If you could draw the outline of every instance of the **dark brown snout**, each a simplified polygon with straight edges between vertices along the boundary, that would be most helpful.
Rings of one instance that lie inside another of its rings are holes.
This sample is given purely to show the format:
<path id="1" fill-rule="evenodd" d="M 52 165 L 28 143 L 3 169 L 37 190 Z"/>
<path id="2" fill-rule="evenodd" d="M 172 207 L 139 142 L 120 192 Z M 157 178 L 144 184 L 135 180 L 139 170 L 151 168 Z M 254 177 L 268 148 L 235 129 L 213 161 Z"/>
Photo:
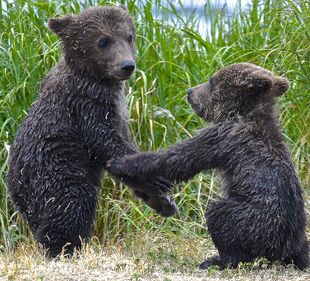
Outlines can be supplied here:
<path id="1" fill-rule="evenodd" d="M 187 100 L 190 104 L 191 102 L 191 97 L 194 91 L 191 87 L 190 89 L 187 90 Z"/>
<path id="2" fill-rule="evenodd" d="M 123 72 L 124 76 L 129 76 L 134 72 L 135 68 L 135 62 L 131 60 L 125 60 L 121 65 L 121 71 Z"/>

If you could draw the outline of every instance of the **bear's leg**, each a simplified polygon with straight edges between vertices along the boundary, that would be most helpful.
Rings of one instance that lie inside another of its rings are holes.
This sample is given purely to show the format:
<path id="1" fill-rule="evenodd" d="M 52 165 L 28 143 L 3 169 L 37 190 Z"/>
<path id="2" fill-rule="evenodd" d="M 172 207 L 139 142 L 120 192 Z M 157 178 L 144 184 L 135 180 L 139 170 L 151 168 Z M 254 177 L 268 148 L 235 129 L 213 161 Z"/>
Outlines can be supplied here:
<path id="1" fill-rule="evenodd" d="M 222 262 L 220 256 L 216 256 L 209 258 L 204 261 L 199 265 L 199 269 L 207 269 L 212 266 L 217 266 L 221 268 L 222 268 Z"/>
<path id="2" fill-rule="evenodd" d="M 230 267 L 232 268 L 236 268 L 240 262 L 252 262 L 253 258 L 248 254 L 244 252 L 239 249 L 233 252 L 229 253 L 226 251 L 220 251 L 219 249 L 219 256 L 215 256 L 207 259 L 204 261 L 199 265 L 199 269 L 207 269 L 212 266 L 218 266 L 220 270 L 223 270 Z"/>
<path id="3" fill-rule="evenodd" d="M 74 249 L 80 249 L 82 242 L 90 236 L 92 225 L 95 214 L 98 187 L 92 184 L 81 184 L 80 182 L 79 186 L 63 186 L 57 196 L 51 196 L 46 202 L 41 222 L 35 234 L 36 239 L 47 251 L 46 253 L 47 257 L 52 258 L 56 257 L 63 251 L 66 256 L 72 256 Z"/>
<path id="4" fill-rule="evenodd" d="M 219 251 L 219 255 L 208 259 L 200 264 L 199 268 L 204 269 L 214 265 L 219 266 L 221 270 L 229 267 L 236 268 L 240 262 L 252 262 L 253 260 L 250 251 L 245 248 L 243 244 L 243 238 L 239 235 L 244 232 L 240 229 L 236 232 L 236 227 L 240 227 L 238 220 L 243 217 L 234 217 L 238 215 L 238 205 L 223 199 L 223 200 L 214 204 L 206 214 L 208 230 L 216 247 Z"/>
<path id="5" fill-rule="evenodd" d="M 301 253 L 294 256 L 292 258 L 293 263 L 298 269 L 303 270 L 309 267 L 310 266 L 309 255 L 309 247 L 307 252 L 303 250 Z"/>
<path id="6" fill-rule="evenodd" d="M 300 248 L 297 253 L 290 258 L 284 259 L 283 264 L 286 265 L 292 264 L 298 268 L 298 269 L 303 270 L 309 267 L 310 266 L 309 255 L 309 243 L 306 238 L 305 236 L 304 238 Z"/>

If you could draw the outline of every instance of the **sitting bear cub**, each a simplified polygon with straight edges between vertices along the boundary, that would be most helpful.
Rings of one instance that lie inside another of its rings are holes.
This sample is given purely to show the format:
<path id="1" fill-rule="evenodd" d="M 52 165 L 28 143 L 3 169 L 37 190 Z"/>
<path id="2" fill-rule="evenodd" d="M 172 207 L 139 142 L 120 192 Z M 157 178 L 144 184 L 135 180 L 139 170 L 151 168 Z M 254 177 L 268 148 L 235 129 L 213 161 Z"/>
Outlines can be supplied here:
<path id="1" fill-rule="evenodd" d="M 101 173 L 109 159 L 138 152 L 135 146 L 129 139 L 127 120 L 127 111 L 124 93 L 124 80 L 129 79 L 135 69 L 135 49 L 134 45 L 135 33 L 132 19 L 122 7 L 106 7 L 89 8 L 77 16 L 68 16 L 49 20 L 49 28 L 61 38 L 64 56 L 56 66 L 52 69 L 43 82 L 39 99 L 35 102 L 20 128 L 11 147 L 7 184 L 12 201 L 27 222 L 36 240 L 46 248 L 48 256 L 55 257 L 64 249 L 65 254 L 71 255 L 74 249 L 81 247 L 81 241 L 89 237 L 94 218 L 98 192 L 100 187 Z M 124 181 L 134 189 L 135 194 L 163 216 L 169 216 L 177 212 L 177 206 L 164 193 L 169 189 L 170 183 L 163 179 L 159 178 L 149 181 Z"/>
<path id="2" fill-rule="evenodd" d="M 151 180 L 157 175 L 173 181 L 186 181 L 201 171 L 215 168 L 220 174 L 225 195 L 222 199 L 212 204 L 206 214 L 208 230 L 220 255 L 206 260 L 200 266 L 203 270 L 215 264 L 223 269 L 229 266 L 236 267 L 239 262 L 250 262 L 259 257 L 265 257 L 271 262 L 279 260 L 284 264 L 293 263 L 298 269 L 304 269 L 309 266 L 309 248 L 305 233 L 306 217 L 301 187 L 275 116 L 275 104 L 278 97 L 288 90 L 289 84 L 286 79 L 276 76 L 264 69 L 248 63 L 241 63 L 226 67 L 214 75 L 208 82 L 188 91 L 188 100 L 196 113 L 207 121 L 212 122 L 209 127 L 193 138 L 160 152 L 139 154 L 113 160 L 108 163 L 108 169 L 117 176 L 125 176 L 134 180 Z"/>

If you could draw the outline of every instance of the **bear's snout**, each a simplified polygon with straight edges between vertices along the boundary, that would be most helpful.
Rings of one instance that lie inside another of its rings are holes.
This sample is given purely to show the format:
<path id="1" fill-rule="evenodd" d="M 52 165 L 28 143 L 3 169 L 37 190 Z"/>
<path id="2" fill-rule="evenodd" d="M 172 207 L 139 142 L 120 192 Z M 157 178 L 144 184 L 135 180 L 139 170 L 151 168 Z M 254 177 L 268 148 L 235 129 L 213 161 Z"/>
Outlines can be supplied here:
<path id="1" fill-rule="evenodd" d="M 193 89 L 191 88 L 187 90 L 187 93 L 188 97 L 193 93 Z"/>
<path id="2" fill-rule="evenodd" d="M 125 76 L 129 76 L 134 72 L 135 68 L 135 62 L 131 60 L 125 60 L 121 65 L 121 69 Z"/>

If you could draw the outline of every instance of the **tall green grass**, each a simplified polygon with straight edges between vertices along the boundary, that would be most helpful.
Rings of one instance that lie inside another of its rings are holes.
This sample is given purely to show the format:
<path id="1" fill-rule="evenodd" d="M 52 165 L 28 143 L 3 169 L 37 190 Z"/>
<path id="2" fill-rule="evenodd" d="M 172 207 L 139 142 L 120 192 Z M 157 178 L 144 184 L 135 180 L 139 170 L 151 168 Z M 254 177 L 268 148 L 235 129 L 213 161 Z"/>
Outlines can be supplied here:
<path id="1" fill-rule="evenodd" d="M 203 13 L 210 26 L 207 36 L 203 37 L 199 32 L 197 25 L 198 18 L 195 12 L 189 14 L 184 11 L 177 11 L 173 4 L 164 5 L 160 0 L 154 2 L 126 0 L 120 2 L 127 6 L 136 21 L 137 33 L 138 69 L 134 77 L 127 83 L 127 99 L 130 112 L 130 124 L 133 137 L 142 150 L 156 150 L 191 136 L 195 131 L 203 126 L 202 120 L 195 116 L 184 98 L 186 89 L 204 81 L 218 69 L 228 64 L 245 61 L 255 63 L 288 77 L 291 82 L 291 89 L 280 101 L 280 116 L 284 133 L 292 151 L 292 156 L 304 187 L 307 201 L 310 181 L 309 171 L 310 109 L 310 19 L 309 2 L 305 0 L 271 0 L 263 1 L 255 0 L 243 10 L 240 2 L 233 11 L 228 11 L 227 7 L 218 8 L 206 0 Z M 48 31 L 46 25 L 48 18 L 70 13 L 76 13 L 88 6 L 110 4 L 116 2 L 91 0 L 83 1 L 24 1 L 18 0 L 4 8 L 5 1 L 0 2 L 0 28 L 1 34 L 0 51 L 0 239 L 4 250 L 9 250 L 18 241 L 31 239 L 27 227 L 13 210 L 8 198 L 6 190 L 5 177 L 9 147 L 19 126 L 39 92 L 40 81 L 56 63 L 60 57 L 59 44 L 55 35 Z M 158 231 L 165 231 L 172 235 L 184 235 L 199 236 L 205 234 L 203 214 L 209 203 L 217 192 L 218 183 L 214 173 L 197 175 L 192 181 L 181 184 L 176 188 L 175 198 L 182 214 L 177 218 L 163 219 L 135 199 L 126 188 L 109 178 L 105 180 L 98 204 L 97 218 L 94 233 L 101 242 L 112 242 L 139 229 Z M 155 18 L 154 8 L 162 14 L 160 19 Z M 173 14 L 173 21 L 169 20 Z"/>

